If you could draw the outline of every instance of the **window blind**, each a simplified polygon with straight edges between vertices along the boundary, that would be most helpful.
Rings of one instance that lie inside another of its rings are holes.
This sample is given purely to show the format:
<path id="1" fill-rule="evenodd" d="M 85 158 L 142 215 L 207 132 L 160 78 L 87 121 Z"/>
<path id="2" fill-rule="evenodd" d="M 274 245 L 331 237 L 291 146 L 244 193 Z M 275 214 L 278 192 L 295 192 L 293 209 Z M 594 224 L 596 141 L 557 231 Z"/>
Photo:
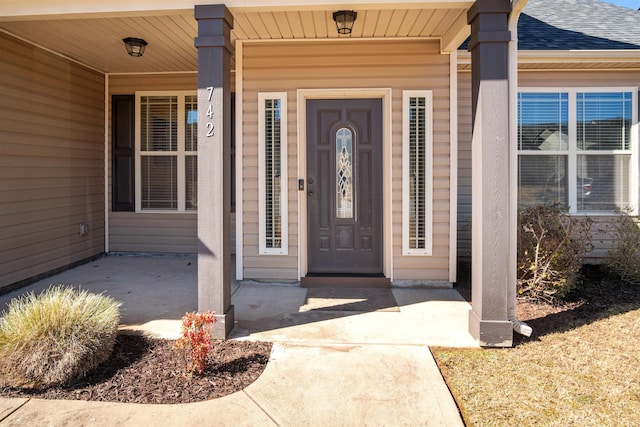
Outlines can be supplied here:
<path id="1" fill-rule="evenodd" d="M 403 230 L 402 245 L 403 255 L 428 256 L 432 254 L 433 237 L 432 233 L 433 225 L 433 92 L 426 90 L 403 91 Z"/>
<path id="2" fill-rule="evenodd" d="M 267 248 L 280 248 L 282 236 L 281 221 L 281 190 L 280 186 L 281 170 L 280 158 L 281 156 L 281 147 L 280 100 L 276 99 L 267 99 L 265 102 L 264 114 L 265 134 L 265 173 L 264 177 L 265 183 L 265 221 L 266 229 L 265 242 Z"/>

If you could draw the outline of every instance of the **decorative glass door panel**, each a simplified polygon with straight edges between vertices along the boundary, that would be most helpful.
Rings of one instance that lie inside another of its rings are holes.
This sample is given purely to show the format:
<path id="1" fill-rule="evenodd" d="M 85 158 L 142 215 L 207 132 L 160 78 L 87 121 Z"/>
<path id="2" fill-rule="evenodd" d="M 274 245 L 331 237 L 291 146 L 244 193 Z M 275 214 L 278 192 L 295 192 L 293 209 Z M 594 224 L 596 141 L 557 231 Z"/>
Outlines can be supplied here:
<path id="1" fill-rule="evenodd" d="M 308 230 L 308 272 L 318 274 L 352 274 L 377 275 L 383 272 L 382 239 L 382 104 L 380 99 L 356 99 L 352 100 L 307 100 L 307 208 Z"/>

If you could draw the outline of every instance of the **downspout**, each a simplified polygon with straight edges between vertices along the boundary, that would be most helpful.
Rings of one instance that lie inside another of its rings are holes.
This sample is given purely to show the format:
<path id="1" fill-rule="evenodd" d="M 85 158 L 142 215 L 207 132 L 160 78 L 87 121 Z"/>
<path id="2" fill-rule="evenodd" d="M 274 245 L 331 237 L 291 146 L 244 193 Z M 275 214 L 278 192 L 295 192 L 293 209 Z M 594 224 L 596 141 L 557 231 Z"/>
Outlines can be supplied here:
<path id="1" fill-rule="evenodd" d="M 507 293 L 507 302 L 508 318 L 512 322 L 514 331 L 519 334 L 530 337 L 533 331 L 531 327 L 517 318 L 516 311 L 517 287 L 517 204 L 517 163 L 517 150 L 515 144 L 518 136 L 517 131 L 518 74 L 518 22 L 520 15 L 528 0 L 512 0 L 512 10 L 509 16 L 509 27 L 511 38 L 508 48 L 509 82 L 509 96 L 510 104 L 509 113 L 510 151 L 510 195 L 510 228 L 511 232 L 509 258 L 509 285 Z"/>

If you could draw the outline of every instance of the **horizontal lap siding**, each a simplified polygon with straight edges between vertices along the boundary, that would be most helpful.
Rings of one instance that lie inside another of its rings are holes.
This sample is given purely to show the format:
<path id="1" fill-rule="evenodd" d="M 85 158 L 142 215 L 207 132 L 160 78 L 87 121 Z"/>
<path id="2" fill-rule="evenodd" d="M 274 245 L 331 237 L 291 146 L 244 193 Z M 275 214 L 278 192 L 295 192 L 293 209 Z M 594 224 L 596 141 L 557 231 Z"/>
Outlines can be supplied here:
<path id="1" fill-rule="evenodd" d="M 192 213 L 146 213 L 124 212 L 109 212 L 109 241 L 110 251 L 119 252 L 178 253 L 197 253 L 197 215 Z M 130 95 L 140 91 L 190 91 L 197 92 L 197 73 L 178 73 L 169 74 L 112 75 L 109 79 L 110 96 L 115 95 Z M 235 253 L 235 215 L 231 215 L 231 233 L 232 243 L 231 251 Z M 109 193 L 111 199 L 111 172 L 110 170 Z M 111 144 L 110 146 L 110 161 L 111 159 Z M 111 115 L 111 105 L 109 111 Z"/>
<path id="2" fill-rule="evenodd" d="M 459 164 L 458 229 L 458 253 L 461 258 L 470 259 L 471 242 L 471 72 L 458 72 L 458 80 L 459 92 L 458 96 L 459 106 L 458 111 L 459 150 L 458 154 Z M 593 87 L 640 86 L 640 75 L 633 71 L 589 71 L 571 70 L 571 72 L 545 71 L 529 71 L 519 70 L 519 87 L 546 87 L 555 89 L 565 87 Z M 592 241 L 594 249 L 587 258 L 587 262 L 599 262 L 606 254 L 613 242 L 613 238 L 609 231 L 610 216 L 593 216 L 595 222 L 593 226 Z"/>
<path id="3" fill-rule="evenodd" d="M 101 253 L 104 249 L 104 79 L 102 75 L 5 35 L 0 35 L 0 166 L 0 288 L 57 269 Z M 88 224 L 88 235 L 80 236 L 80 223 Z"/>
<path id="4" fill-rule="evenodd" d="M 472 188 L 471 163 L 472 116 L 471 81 L 471 72 L 458 72 L 458 141 L 458 217 L 457 229 L 458 235 L 457 239 L 458 247 L 457 251 L 459 259 L 466 260 L 470 260 L 471 254 L 471 210 Z"/>
<path id="5" fill-rule="evenodd" d="M 439 43 L 427 41 L 342 41 L 312 42 L 248 43 L 244 45 L 243 72 L 244 96 L 243 100 L 244 138 L 243 152 L 244 272 L 246 278 L 263 278 L 298 279 L 298 226 L 297 153 L 298 145 L 297 122 L 297 89 L 376 88 L 392 88 L 392 200 L 384 203 L 391 203 L 393 212 L 393 240 L 394 280 L 448 280 L 449 240 L 449 155 L 450 140 L 449 129 L 449 56 L 439 54 Z M 402 251 L 402 90 L 433 89 L 434 105 L 434 232 L 433 257 L 403 257 Z M 258 151 L 257 101 L 259 92 L 288 92 L 288 140 L 289 256 L 258 256 L 258 180 L 257 175 Z"/>

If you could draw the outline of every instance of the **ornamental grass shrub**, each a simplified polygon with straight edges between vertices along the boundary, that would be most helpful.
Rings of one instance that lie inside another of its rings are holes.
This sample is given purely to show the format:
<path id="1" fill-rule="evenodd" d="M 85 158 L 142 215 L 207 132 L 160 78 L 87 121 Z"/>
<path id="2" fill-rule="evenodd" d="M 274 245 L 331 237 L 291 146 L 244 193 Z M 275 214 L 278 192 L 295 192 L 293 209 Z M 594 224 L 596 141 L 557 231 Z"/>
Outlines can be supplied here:
<path id="1" fill-rule="evenodd" d="M 563 298 L 574 288 L 579 277 L 579 273 L 586 256 L 592 249 L 590 230 L 594 220 L 585 216 L 568 215 L 566 209 L 555 203 L 528 207 L 519 211 L 518 246 L 517 254 L 518 272 L 518 293 L 520 297 L 533 301 L 555 302 Z"/>
<path id="2" fill-rule="evenodd" d="M 0 383 L 13 387 L 41 389 L 56 385 L 66 384 L 84 375 L 107 359 L 113 350 L 120 318 L 119 310 L 120 304 L 109 297 L 58 285 L 49 288 L 36 296 L 33 292 L 12 300 L 9 304 L 8 309 L 0 318 Z"/>
<path id="3" fill-rule="evenodd" d="M 608 252 L 603 264 L 609 272 L 624 281 L 631 284 L 640 286 L 640 236 L 639 217 L 630 215 L 628 211 L 612 219 L 613 246 Z"/>

